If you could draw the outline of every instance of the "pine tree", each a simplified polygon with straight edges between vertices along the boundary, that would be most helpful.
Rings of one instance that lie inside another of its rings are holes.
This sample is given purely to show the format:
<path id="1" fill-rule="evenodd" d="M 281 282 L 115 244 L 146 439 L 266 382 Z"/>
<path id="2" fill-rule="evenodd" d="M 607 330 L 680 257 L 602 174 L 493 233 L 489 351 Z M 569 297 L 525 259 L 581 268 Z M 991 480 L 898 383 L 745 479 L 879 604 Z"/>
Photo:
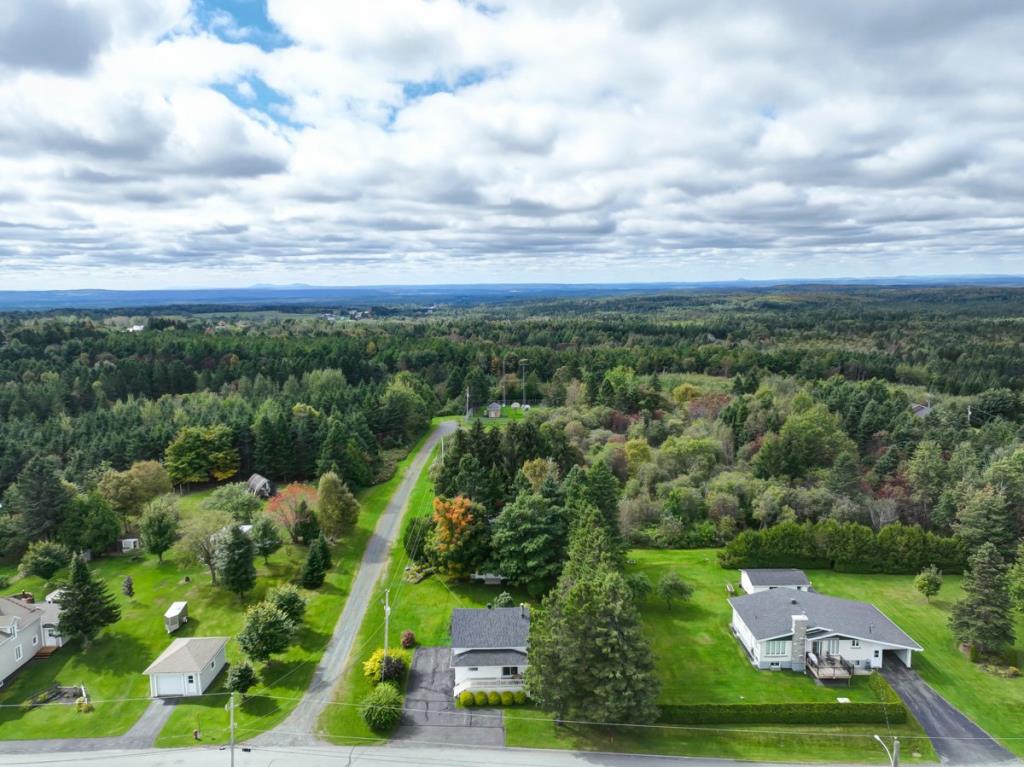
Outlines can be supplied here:
<path id="1" fill-rule="evenodd" d="M 959 641 L 970 644 L 983 654 L 994 654 L 1015 641 L 1014 623 L 1005 564 L 996 547 L 991 543 L 984 543 L 968 558 L 968 570 L 964 573 L 962 586 L 966 596 L 953 606 L 950 622 L 954 635 Z"/>
<path id="2" fill-rule="evenodd" d="M 102 628 L 119 620 L 121 616 L 120 608 L 107 587 L 101 580 L 93 578 L 81 554 L 72 558 L 68 582 L 63 590 L 58 628 L 60 635 L 66 639 L 81 639 L 85 647 L 89 646 Z"/>
<path id="3" fill-rule="evenodd" d="M 501 511 L 492 526 L 492 547 L 498 571 L 513 584 L 528 586 L 532 589 L 542 589 L 554 582 L 561 570 L 567 546 L 567 527 L 562 508 L 551 506 L 544 497 L 538 494 L 521 494 Z"/>
<path id="4" fill-rule="evenodd" d="M 604 515 L 604 523 L 613 539 L 617 541 L 621 539 L 618 512 L 618 503 L 620 488 L 619 482 L 611 471 L 606 462 L 600 460 L 588 470 L 586 480 L 588 501 Z"/>
<path id="5" fill-rule="evenodd" d="M 232 525 L 224 535 L 219 538 L 215 556 L 216 566 L 222 585 L 242 598 L 256 583 L 256 570 L 254 564 L 254 548 L 252 540 L 236 525 Z"/>
<path id="6" fill-rule="evenodd" d="M 992 543 L 1004 559 L 1013 556 L 1017 540 L 1016 520 L 1015 515 L 1004 494 L 991 486 L 987 485 L 972 493 L 958 512 L 954 529 L 964 541 L 968 551 L 976 551 L 985 543 Z"/>
<path id="7" fill-rule="evenodd" d="M 126 576 L 122 583 L 122 593 L 130 599 L 134 599 L 134 586 L 132 576 Z"/>
<path id="8" fill-rule="evenodd" d="M 270 556 L 281 548 L 283 541 L 277 527 L 271 519 L 263 514 L 254 519 L 250 535 L 254 548 L 255 553 L 263 558 L 266 564 Z"/>
<path id="9" fill-rule="evenodd" d="M 326 535 L 334 539 L 339 539 L 353 528 L 358 520 L 359 504 L 349 489 L 334 472 L 327 472 L 320 479 L 318 491 L 317 514 L 320 526 Z"/>
<path id="10" fill-rule="evenodd" d="M 11 496 L 16 500 L 15 509 L 8 509 L 19 514 L 24 538 L 29 541 L 41 539 L 51 540 L 56 536 L 67 512 L 71 498 L 67 489 L 62 483 L 58 474 L 58 465 L 53 457 L 37 455 L 31 458 L 19 474 L 16 483 L 16 492 Z"/>
<path id="11" fill-rule="evenodd" d="M 323 584 L 327 572 L 330 566 L 329 553 L 325 539 L 321 536 L 310 546 L 307 558 L 300 577 L 301 586 L 308 589 L 317 589 Z"/>

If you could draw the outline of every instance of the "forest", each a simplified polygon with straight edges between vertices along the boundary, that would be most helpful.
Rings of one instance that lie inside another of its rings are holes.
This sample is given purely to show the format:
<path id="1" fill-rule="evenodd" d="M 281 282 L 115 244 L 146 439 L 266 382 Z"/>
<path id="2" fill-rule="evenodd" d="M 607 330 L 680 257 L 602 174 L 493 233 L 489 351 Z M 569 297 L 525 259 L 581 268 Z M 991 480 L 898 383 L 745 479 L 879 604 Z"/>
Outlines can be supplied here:
<path id="1" fill-rule="evenodd" d="M 893 546 L 942 549 L 903 562 L 939 558 L 950 570 L 963 567 L 963 551 L 990 539 L 1007 559 L 1014 555 L 1024 511 L 1020 330 L 1024 321 L 1024 290 L 1005 288 L 792 288 L 769 291 L 681 291 L 657 295 L 561 299 L 468 306 L 393 308 L 385 319 L 345 320 L 344 306 L 323 312 L 199 311 L 12 313 L 0 317 L 0 482 L 4 497 L 0 526 L 5 556 L 16 558 L 32 540 L 58 538 L 91 506 L 104 501 L 129 518 L 140 506 L 116 496 L 117 478 L 145 472 L 146 461 L 163 461 L 174 487 L 194 487 L 260 472 L 278 482 L 312 480 L 332 470 L 351 488 L 364 487 L 389 477 L 398 456 L 424 432 L 432 415 L 478 411 L 491 400 L 531 403 L 533 410 L 502 431 L 462 431 L 437 483 L 441 493 L 469 497 L 495 519 L 521 490 L 524 462 L 542 458 L 553 481 L 564 482 L 575 466 L 606 469 L 614 480 L 615 514 L 623 540 L 634 546 L 685 548 L 733 543 L 734 560 L 753 562 L 751 534 L 782 524 L 855 525 L 876 536 L 896 521 L 920 533 Z"/>

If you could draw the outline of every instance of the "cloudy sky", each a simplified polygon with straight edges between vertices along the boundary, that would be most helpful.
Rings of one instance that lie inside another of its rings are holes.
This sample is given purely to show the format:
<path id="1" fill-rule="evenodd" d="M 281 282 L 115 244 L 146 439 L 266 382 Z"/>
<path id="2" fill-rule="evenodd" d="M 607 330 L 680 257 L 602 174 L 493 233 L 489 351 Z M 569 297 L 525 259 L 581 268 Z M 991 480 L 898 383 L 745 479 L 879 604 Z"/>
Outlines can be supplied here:
<path id="1" fill-rule="evenodd" d="M 931 0 L 738 2 L 646 0 L 4 0 L 0 5 L 0 288 L 241 286 L 255 283 L 368 284 L 463 282 L 640 281 L 1024 272 L 1024 3 Z"/>

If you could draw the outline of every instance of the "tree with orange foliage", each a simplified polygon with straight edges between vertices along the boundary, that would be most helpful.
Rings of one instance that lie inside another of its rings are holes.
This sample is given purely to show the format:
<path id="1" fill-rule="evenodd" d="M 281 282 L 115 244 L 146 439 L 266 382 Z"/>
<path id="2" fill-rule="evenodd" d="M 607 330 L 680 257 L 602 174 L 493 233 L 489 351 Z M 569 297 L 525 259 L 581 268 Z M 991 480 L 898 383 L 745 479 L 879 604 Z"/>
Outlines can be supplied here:
<path id="1" fill-rule="evenodd" d="M 295 483 L 288 485 L 268 501 L 266 512 L 285 529 L 293 543 L 309 543 L 319 535 L 319 527 L 316 522 L 313 510 L 317 502 L 317 493 L 311 486 Z"/>
<path id="2" fill-rule="evenodd" d="M 434 511 L 433 515 L 434 527 L 429 547 L 431 562 L 439 569 L 452 575 L 465 576 L 482 568 L 490 558 L 490 535 L 483 507 L 466 497 L 458 496 L 451 499 L 441 496 L 435 498 L 433 503 Z"/>

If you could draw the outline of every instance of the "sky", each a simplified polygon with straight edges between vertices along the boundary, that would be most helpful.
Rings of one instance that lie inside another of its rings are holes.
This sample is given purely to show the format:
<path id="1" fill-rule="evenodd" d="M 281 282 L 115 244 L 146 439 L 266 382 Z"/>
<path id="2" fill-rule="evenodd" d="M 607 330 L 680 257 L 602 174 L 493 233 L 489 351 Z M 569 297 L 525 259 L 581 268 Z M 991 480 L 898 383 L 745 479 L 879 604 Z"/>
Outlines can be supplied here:
<path id="1" fill-rule="evenodd" d="M 617 282 L 1024 273 L 1024 5 L 1018 1 L 905 0 L 718 2 L 711 0 L 4 0 L 0 5 L 0 288 L 11 289 L 237 287 L 253 284 L 377 285 L 476 282 Z"/>

